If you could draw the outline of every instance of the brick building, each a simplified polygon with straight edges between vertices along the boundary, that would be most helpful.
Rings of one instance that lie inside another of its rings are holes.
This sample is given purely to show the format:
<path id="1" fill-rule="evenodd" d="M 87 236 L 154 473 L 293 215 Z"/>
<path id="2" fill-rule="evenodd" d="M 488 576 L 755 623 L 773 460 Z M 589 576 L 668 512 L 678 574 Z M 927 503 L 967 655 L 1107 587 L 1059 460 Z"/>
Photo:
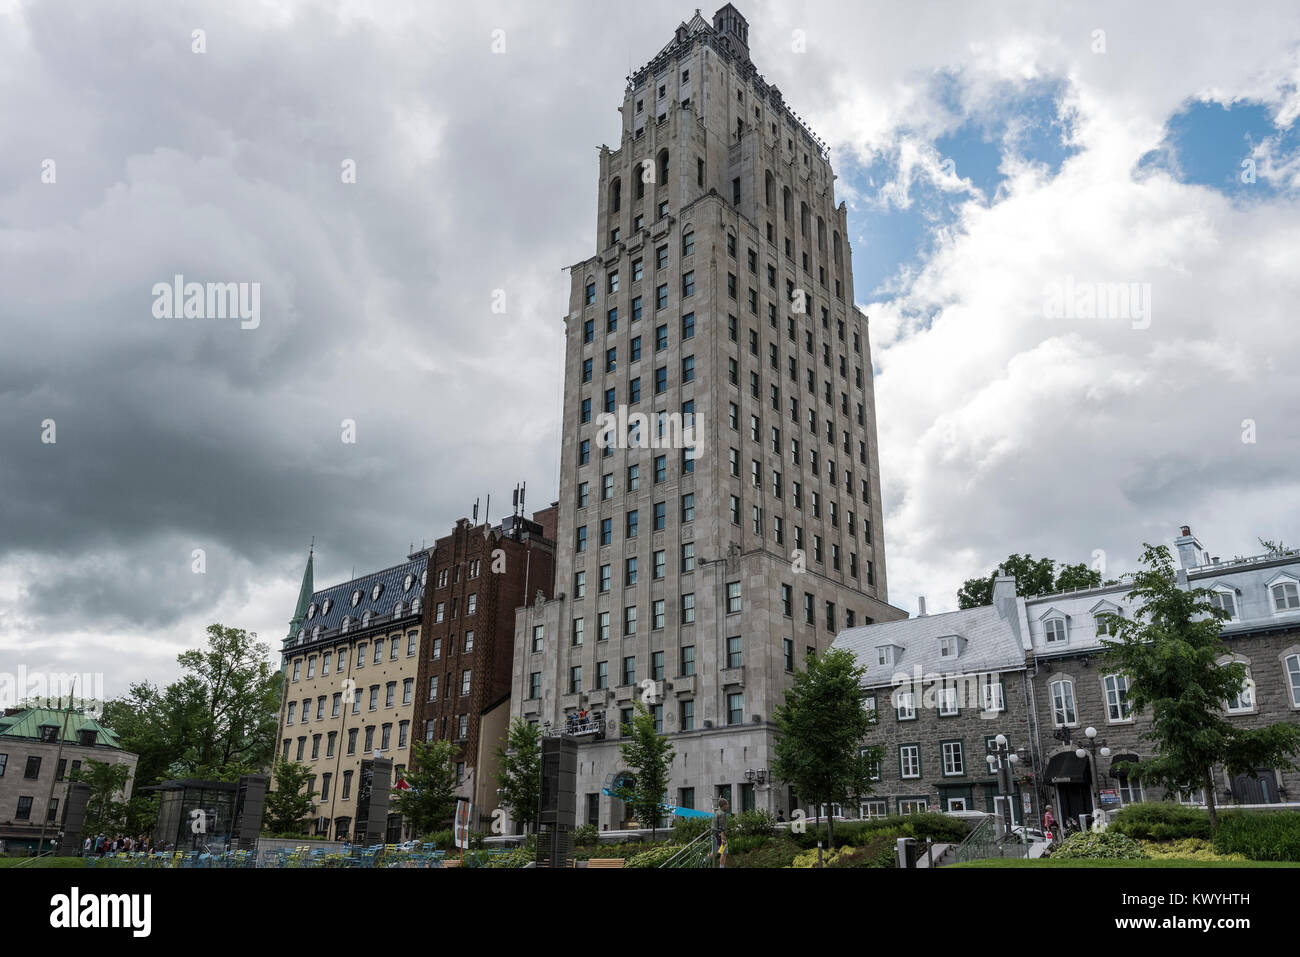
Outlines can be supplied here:
<path id="1" fill-rule="evenodd" d="M 496 806 L 495 751 L 502 742 L 505 724 L 495 718 L 484 724 L 483 715 L 509 716 L 500 706 L 509 699 L 514 658 L 516 608 L 529 603 L 551 599 L 554 590 L 556 505 L 535 513 L 531 521 L 517 514 L 492 527 L 461 519 L 449 535 L 439 539 L 428 552 L 430 572 L 424 594 L 428 614 L 417 682 L 418 694 L 415 719 L 426 741 L 453 740 L 461 747 L 458 768 L 459 795 L 470 800 L 483 826 Z"/>

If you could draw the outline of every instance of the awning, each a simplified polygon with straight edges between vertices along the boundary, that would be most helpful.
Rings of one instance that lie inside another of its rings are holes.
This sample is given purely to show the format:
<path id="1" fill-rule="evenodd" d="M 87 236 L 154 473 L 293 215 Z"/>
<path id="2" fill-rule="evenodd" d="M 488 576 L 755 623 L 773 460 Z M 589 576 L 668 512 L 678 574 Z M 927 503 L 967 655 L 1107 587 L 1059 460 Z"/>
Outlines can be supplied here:
<path id="1" fill-rule="evenodd" d="M 1117 770 L 1117 766 L 1126 763 L 1135 764 L 1139 762 L 1139 755 L 1132 753 L 1120 753 L 1112 756 L 1108 776 L 1114 779 L 1122 779 L 1128 776 Z"/>
<path id="2" fill-rule="evenodd" d="M 1080 759 L 1073 750 L 1061 752 L 1051 757 L 1045 769 L 1043 777 L 1046 783 L 1054 784 L 1073 783 L 1087 783 L 1087 757 Z"/>

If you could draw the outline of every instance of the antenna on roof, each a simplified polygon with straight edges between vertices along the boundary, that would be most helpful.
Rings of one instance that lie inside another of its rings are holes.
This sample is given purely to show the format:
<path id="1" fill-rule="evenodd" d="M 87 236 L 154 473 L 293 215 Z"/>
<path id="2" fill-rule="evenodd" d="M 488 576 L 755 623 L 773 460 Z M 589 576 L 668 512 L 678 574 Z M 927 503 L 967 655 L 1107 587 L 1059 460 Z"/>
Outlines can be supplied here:
<path id="1" fill-rule="evenodd" d="M 473 508 L 473 521 L 477 523 L 479 508 L 479 500 L 480 499 L 476 498 Z"/>
<path id="2" fill-rule="evenodd" d="M 521 517 L 524 512 L 524 506 L 526 494 L 526 482 L 523 482 L 521 488 L 519 498 L 519 506 Z"/>

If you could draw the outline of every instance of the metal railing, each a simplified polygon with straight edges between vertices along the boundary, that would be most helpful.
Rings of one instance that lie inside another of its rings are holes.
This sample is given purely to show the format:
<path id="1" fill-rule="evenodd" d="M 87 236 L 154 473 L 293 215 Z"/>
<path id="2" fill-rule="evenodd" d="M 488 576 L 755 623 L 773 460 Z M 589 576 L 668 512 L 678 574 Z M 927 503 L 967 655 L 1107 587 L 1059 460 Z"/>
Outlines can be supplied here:
<path id="1" fill-rule="evenodd" d="M 712 854 L 712 832 L 706 831 L 694 839 L 661 865 L 660 868 L 704 868 L 709 867 Z"/>

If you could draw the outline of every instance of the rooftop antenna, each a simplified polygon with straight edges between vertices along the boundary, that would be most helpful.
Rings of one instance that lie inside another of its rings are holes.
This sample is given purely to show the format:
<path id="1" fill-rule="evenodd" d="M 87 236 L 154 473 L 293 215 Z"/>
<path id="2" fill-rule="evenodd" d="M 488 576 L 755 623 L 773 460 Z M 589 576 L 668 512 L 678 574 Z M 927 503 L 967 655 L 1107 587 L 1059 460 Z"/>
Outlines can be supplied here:
<path id="1" fill-rule="evenodd" d="M 473 519 L 474 523 L 477 523 L 479 510 L 479 500 L 477 497 L 473 506 Z"/>
<path id="2" fill-rule="evenodd" d="M 519 497 L 519 508 L 521 517 L 524 513 L 524 506 L 526 494 L 526 481 L 521 485 Z"/>

